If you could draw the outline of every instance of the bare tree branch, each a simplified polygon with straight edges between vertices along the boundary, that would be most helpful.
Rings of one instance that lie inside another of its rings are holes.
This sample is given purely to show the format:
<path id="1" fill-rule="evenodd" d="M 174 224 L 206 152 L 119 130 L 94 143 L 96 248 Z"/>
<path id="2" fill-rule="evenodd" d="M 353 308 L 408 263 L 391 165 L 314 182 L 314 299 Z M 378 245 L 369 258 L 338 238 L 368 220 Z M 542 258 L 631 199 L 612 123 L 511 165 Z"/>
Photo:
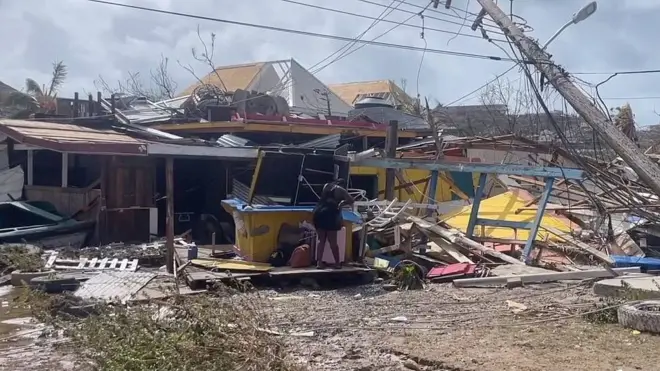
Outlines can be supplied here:
<path id="1" fill-rule="evenodd" d="M 129 71 L 125 80 L 118 80 L 114 86 L 111 86 L 100 74 L 98 79 L 94 81 L 96 88 L 107 94 L 122 94 L 136 96 L 145 97 L 151 101 L 160 101 L 166 99 L 175 98 L 178 85 L 170 75 L 169 70 L 169 59 L 161 55 L 161 59 L 157 68 L 150 71 L 150 76 L 146 83 L 138 72 L 133 72 Z"/>
<path id="2" fill-rule="evenodd" d="M 214 62 L 214 54 L 216 34 L 211 32 L 210 37 L 210 46 L 206 43 L 201 35 L 200 28 L 198 24 L 197 30 L 197 34 L 198 38 L 204 49 L 203 53 L 199 54 L 195 48 L 192 48 L 192 53 L 193 57 L 198 61 L 206 64 L 211 70 L 217 79 L 221 89 L 225 92 L 229 91 L 228 90 L 223 80 L 220 76 L 217 70 L 216 66 Z"/>

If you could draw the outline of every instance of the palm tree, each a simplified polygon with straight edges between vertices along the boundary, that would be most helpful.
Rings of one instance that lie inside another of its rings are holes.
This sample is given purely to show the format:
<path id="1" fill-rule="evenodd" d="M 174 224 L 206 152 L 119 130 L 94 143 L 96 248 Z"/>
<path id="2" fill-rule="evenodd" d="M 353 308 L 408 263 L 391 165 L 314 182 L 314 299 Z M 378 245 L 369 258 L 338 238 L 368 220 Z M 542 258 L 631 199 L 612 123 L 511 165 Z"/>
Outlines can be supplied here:
<path id="1" fill-rule="evenodd" d="M 40 86 L 34 79 L 26 78 L 25 92 L 15 92 L 10 95 L 8 103 L 12 105 L 21 106 L 32 113 L 40 112 L 45 113 L 54 113 L 56 110 L 56 104 L 57 92 L 64 82 L 68 73 L 67 66 L 61 61 L 53 63 L 53 70 L 52 77 L 48 85 L 45 84 Z"/>

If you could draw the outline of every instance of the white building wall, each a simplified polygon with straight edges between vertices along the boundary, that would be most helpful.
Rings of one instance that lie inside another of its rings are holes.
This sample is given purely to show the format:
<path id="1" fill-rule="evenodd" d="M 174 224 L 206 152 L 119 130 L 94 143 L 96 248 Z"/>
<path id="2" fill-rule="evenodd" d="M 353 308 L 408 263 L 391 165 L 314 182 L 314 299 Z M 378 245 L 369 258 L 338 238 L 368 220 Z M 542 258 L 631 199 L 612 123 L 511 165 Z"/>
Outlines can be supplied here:
<path id="1" fill-rule="evenodd" d="M 347 116 L 352 107 L 342 100 L 317 78 L 294 60 L 291 60 L 290 71 L 293 84 L 293 88 L 290 106 L 295 110 L 314 115 L 319 114 L 328 114 L 325 92 L 330 102 L 330 106 L 331 114 L 337 116 Z"/>
<path id="2" fill-rule="evenodd" d="M 280 77 L 275 69 L 273 64 L 266 64 L 261 70 L 255 77 L 246 90 L 252 90 L 263 93 L 268 92 L 272 93 L 279 94 L 279 90 L 282 87 L 280 83 L 281 78 Z"/>

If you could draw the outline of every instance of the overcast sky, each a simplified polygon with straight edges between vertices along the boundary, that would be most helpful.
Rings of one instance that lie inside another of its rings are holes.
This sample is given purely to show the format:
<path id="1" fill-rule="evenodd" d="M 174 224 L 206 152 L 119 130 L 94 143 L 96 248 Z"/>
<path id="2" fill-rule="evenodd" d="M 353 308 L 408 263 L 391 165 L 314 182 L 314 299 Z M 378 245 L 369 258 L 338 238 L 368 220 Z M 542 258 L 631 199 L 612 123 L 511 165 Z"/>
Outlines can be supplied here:
<path id="1" fill-rule="evenodd" d="M 52 62 L 62 59 L 69 67 L 70 73 L 61 95 L 72 96 L 74 91 L 95 91 L 94 81 L 101 75 L 110 82 L 124 78 L 129 70 L 146 74 L 157 65 L 162 54 L 170 59 L 170 72 L 182 90 L 195 79 L 176 63 L 190 64 L 203 74 L 209 68 L 193 60 L 190 48 L 201 46 L 195 29 L 199 26 L 204 37 L 212 32 L 217 34 L 215 64 L 222 65 L 293 58 L 308 68 L 343 46 L 344 42 L 109 6 L 81 0 L 0 0 L 0 81 L 21 89 L 27 76 L 45 83 L 49 78 Z M 660 52 L 657 47 L 657 36 L 660 32 L 660 0 L 601 0 L 597 11 L 591 18 L 567 30 L 548 47 L 555 60 L 570 72 L 603 72 L 627 70 L 660 69 Z M 407 80 L 407 91 L 415 97 L 419 81 L 419 93 L 447 104 L 470 92 L 510 67 L 512 63 L 431 53 L 426 53 L 423 61 L 421 52 L 373 46 L 367 46 L 322 70 L 317 76 L 326 84 L 379 79 Z M 279 0 L 115 0 L 119 2 L 218 18 L 355 38 L 371 24 L 372 20 L 289 3 Z M 440 14 L 429 10 L 424 13 L 425 37 L 428 48 L 485 55 L 507 57 L 502 50 L 482 39 L 465 36 L 479 34 L 470 30 L 472 14 L 458 36 L 451 34 L 460 30 L 466 6 L 471 13 L 478 13 L 480 9 L 476 0 L 453 0 L 456 14 L 439 7 Z M 660 74 L 617 76 L 601 88 L 601 96 L 611 98 L 629 98 L 639 125 L 656 124 L 660 119 L 653 110 L 660 112 Z M 526 34 L 543 41 L 547 39 L 587 2 L 582 0 L 513 0 L 514 13 L 525 19 L 533 29 Z M 385 8 L 356 0 L 296 0 L 301 2 L 374 17 L 379 16 Z M 420 37 L 421 28 L 401 26 L 386 34 L 378 41 L 421 47 L 426 45 Z M 402 4 L 385 19 L 400 22 L 422 9 L 407 4 Z M 381 22 L 363 37 L 369 41 L 392 27 L 393 23 Z M 579 75 L 588 82 L 596 83 L 608 77 L 604 75 Z M 479 104 L 479 94 L 474 94 L 457 104 Z M 403 0 L 411 5 L 426 6 L 425 0 Z M 623 104 L 627 100 L 605 99 L 609 106 Z M 421 17 L 415 15 L 408 24 L 422 26 Z M 515 68 L 507 77 L 515 81 L 520 75 Z M 387 6 L 392 0 L 369 0 Z M 500 5 L 508 10 L 509 1 L 499 0 Z M 503 38 L 491 31 L 490 38 Z M 443 33 L 429 29 L 452 31 Z M 416 78 L 421 64 L 420 79 Z"/>

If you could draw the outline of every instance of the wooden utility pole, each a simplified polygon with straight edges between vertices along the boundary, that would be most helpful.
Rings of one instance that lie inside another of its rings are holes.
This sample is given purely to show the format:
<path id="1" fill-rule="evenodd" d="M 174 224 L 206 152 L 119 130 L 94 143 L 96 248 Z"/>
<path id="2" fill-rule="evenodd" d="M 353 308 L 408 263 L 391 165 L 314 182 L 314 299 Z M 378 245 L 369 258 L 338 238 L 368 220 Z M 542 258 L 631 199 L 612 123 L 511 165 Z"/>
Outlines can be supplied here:
<path id="1" fill-rule="evenodd" d="M 174 186 L 173 171 L 173 157 L 166 157 L 166 169 L 165 173 L 166 181 L 166 264 L 167 272 L 171 274 L 174 273 L 174 252 L 175 254 L 174 245 L 174 203 L 173 190 Z"/>
<path id="2" fill-rule="evenodd" d="M 398 121 L 392 119 L 389 123 L 386 139 L 386 154 L 387 158 L 396 158 L 396 149 L 398 145 Z M 386 168 L 385 197 L 386 200 L 393 200 L 394 196 L 396 173 L 396 169 L 390 168 Z"/>
<path id="3" fill-rule="evenodd" d="M 521 30 L 516 27 L 508 16 L 491 0 L 477 0 L 493 20 L 505 33 L 528 60 L 534 63 L 537 69 L 544 73 L 547 79 L 576 111 L 635 172 L 643 182 L 651 188 L 656 194 L 660 195 L 660 168 L 648 157 L 627 137 L 584 95 L 578 89 L 550 59 L 550 55 L 545 52 L 532 40 L 526 37 Z"/>

